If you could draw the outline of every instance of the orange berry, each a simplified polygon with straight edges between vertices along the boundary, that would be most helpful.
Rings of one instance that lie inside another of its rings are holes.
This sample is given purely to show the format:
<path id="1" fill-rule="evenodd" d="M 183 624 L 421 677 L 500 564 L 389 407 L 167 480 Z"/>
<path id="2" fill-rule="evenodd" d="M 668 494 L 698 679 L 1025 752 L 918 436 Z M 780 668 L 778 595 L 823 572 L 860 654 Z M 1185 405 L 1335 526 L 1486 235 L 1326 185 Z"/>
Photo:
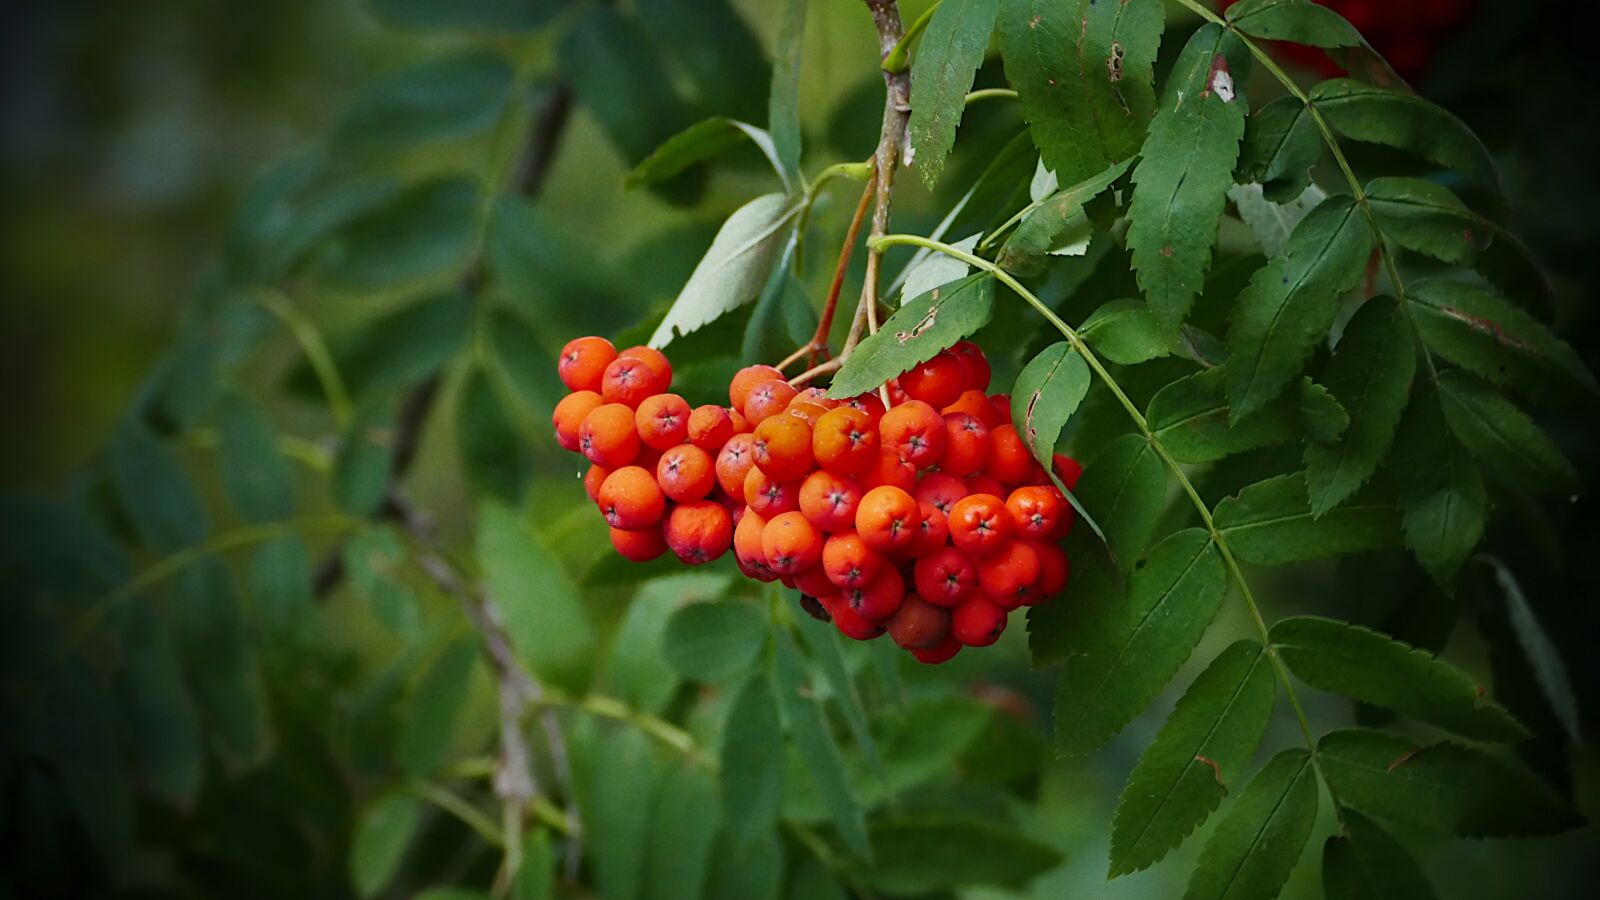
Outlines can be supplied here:
<path id="1" fill-rule="evenodd" d="M 638 407 L 642 401 L 651 396 L 664 392 L 670 386 L 670 378 L 664 378 L 645 361 L 636 357 L 619 356 L 606 367 L 602 381 L 601 393 L 608 403 L 621 403 L 633 408 Z"/>
<path id="2" fill-rule="evenodd" d="M 691 411 L 686 401 L 678 394 L 664 393 L 648 397 L 641 401 L 636 410 L 635 424 L 641 440 L 645 445 L 658 450 L 664 450 L 683 443 L 686 438 Z"/>
<path id="3" fill-rule="evenodd" d="M 929 502 L 918 502 L 920 520 L 917 529 L 917 536 L 908 549 L 908 556 L 918 557 L 936 552 L 945 546 L 948 536 L 947 517 L 939 508 Z"/>
<path id="4" fill-rule="evenodd" d="M 734 532 L 733 544 L 736 560 L 744 573 L 758 580 L 770 582 L 777 579 L 777 574 L 773 572 L 767 562 L 762 546 L 762 533 L 767 523 L 765 518 L 747 508 L 740 517 Z"/>
<path id="5" fill-rule="evenodd" d="M 997 394 L 989 396 L 990 415 L 985 420 L 992 430 L 1002 425 L 1012 424 L 1011 405 L 1011 399 L 1009 394 Z"/>
<path id="6" fill-rule="evenodd" d="M 864 490 L 882 486 L 893 486 L 909 492 L 914 489 L 917 479 L 916 468 L 889 450 L 881 450 L 872 465 L 857 476 Z"/>
<path id="7" fill-rule="evenodd" d="M 611 528 L 609 531 L 611 543 L 620 556 L 635 562 L 644 562 L 655 559 L 668 549 L 660 528 L 651 528 L 633 531 Z"/>
<path id="8" fill-rule="evenodd" d="M 744 501 L 749 508 L 767 518 L 799 509 L 799 480 L 780 482 L 773 479 L 758 468 L 752 468 L 744 480 Z"/>
<path id="9" fill-rule="evenodd" d="M 706 451 L 715 453 L 736 433 L 731 416 L 726 408 L 708 404 L 694 408 L 690 413 L 687 434 L 690 443 Z"/>
<path id="10" fill-rule="evenodd" d="M 1063 454 L 1053 454 L 1052 466 L 1055 473 L 1069 491 L 1075 491 L 1077 483 L 1084 467 L 1076 460 Z"/>
<path id="11" fill-rule="evenodd" d="M 812 444 L 814 459 L 820 467 L 840 475 L 855 475 L 868 469 L 877 458 L 879 450 L 879 435 L 868 413 L 849 406 L 843 406 L 828 411 L 818 418 L 812 429 Z"/>
<path id="12" fill-rule="evenodd" d="M 975 596 L 965 601 L 955 608 L 951 618 L 950 634 L 964 646 L 989 646 L 996 642 L 1006 627 L 1006 611 L 991 601 L 981 596 Z"/>
<path id="13" fill-rule="evenodd" d="M 754 386 L 750 391 L 742 409 L 746 418 L 753 426 L 757 426 L 767 418 L 781 413 L 799 393 L 795 388 L 781 381 L 764 381 Z"/>
<path id="14" fill-rule="evenodd" d="M 799 479 L 811 470 L 813 462 L 812 429 L 804 420 L 789 415 L 775 415 L 766 419 L 756 426 L 753 436 L 754 459 L 757 467 L 775 480 L 788 481 Z"/>
<path id="15" fill-rule="evenodd" d="M 883 634 L 886 629 L 882 622 L 864 616 L 851 609 L 846 599 L 840 595 L 821 600 L 824 606 L 829 613 L 833 623 L 840 632 L 846 636 L 859 641 L 871 640 Z"/>
<path id="16" fill-rule="evenodd" d="M 639 466 L 626 466 L 617 469 L 607 476 L 600 488 L 598 502 L 602 515 L 611 527 L 626 530 L 640 530 L 655 525 L 665 512 L 665 498 L 659 485 L 650 472 Z"/>
<path id="17" fill-rule="evenodd" d="M 911 654 L 920 662 L 924 664 L 935 665 L 942 664 L 955 656 L 964 645 L 952 635 L 948 635 L 941 643 L 930 649 L 910 649 Z"/>
<path id="18" fill-rule="evenodd" d="M 856 511 L 864 492 L 854 479 L 836 475 L 823 470 L 810 472 L 802 481 L 799 496 L 799 509 L 819 530 L 831 533 L 850 530 L 853 526 Z"/>
<path id="19" fill-rule="evenodd" d="M 992 430 L 989 460 L 986 467 L 988 473 L 1009 487 L 1025 483 L 1032 471 L 1035 459 L 1013 425 L 1002 425 Z"/>
<path id="20" fill-rule="evenodd" d="M 829 407 L 798 397 L 790 402 L 785 410 L 786 415 L 802 419 L 808 426 L 814 426 L 817 421 L 824 413 L 829 412 Z"/>
<path id="21" fill-rule="evenodd" d="M 603 398 L 596 392 L 584 389 L 576 391 L 563 398 L 556 404 L 552 416 L 552 423 L 558 445 L 565 450 L 576 452 L 580 450 L 580 438 L 579 429 L 585 417 L 595 409 L 604 404 Z"/>
<path id="22" fill-rule="evenodd" d="M 773 516 L 767 523 L 762 533 L 762 550 L 771 569 L 780 575 L 795 575 L 817 566 L 820 561 L 823 545 L 822 534 L 797 510 Z"/>
<path id="23" fill-rule="evenodd" d="M 716 475 L 719 484 L 724 491 L 736 499 L 743 498 L 746 476 L 754 467 L 753 435 L 746 433 L 740 433 L 735 435 L 726 442 L 718 453 L 716 461 Z"/>
<path id="24" fill-rule="evenodd" d="M 593 502 L 598 503 L 600 487 L 612 470 L 602 466 L 591 464 L 583 477 L 583 482 L 587 496 Z"/>
<path id="25" fill-rule="evenodd" d="M 945 451 L 940 464 L 942 470 L 958 477 L 964 477 L 980 471 L 989 461 L 992 442 L 989 428 L 980 417 L 965 413 L 949 413 L 944 416 L 947 436 Z"/>
<path id="26" fill-rule="evenodd" d="M 867 414 L 874 427 L 886 410 L 881 400 L 876 392 L 870 392 L 844 401 L 843 405 L 847 406 Z"/>
<path id="27" fill-rule="evenodd" d="M 784 377 L 781 371 L 769 365 L 752 365 L 739 370 L 730 381 L 729 392 L 730 403 L 733 409 L 738 410 L 743 409 L 751 391 L 760 384 L 772 381 L 783 381 Z"/>
<path id="28" fill-rule="evenodd" d="M 836 594 L 838 590 L 827 577 L 820 565 L 816 565 L 793 576 L 794 588 L 804 595 L 812 597 L 826 596 Z"/>
<path id="29" fill-rule="evenodd" d="M 1062 509 L 1070 509 L 1062 493 L 1052 485 L 1042 486 L 1026 486 L 1015 489 L 1007 499 L 1006 504 L 1012 515 L 1016 526 L 1015 532 L 1019 538 L 1030 540 L 1045 540 L 1054 538 L 1061 523 Z"/>
<path id="30" fill-rule="evenodd" d="M 898 379 L 903 389 L 909 397 L 929 404 L 937 409 L 954 402 L 959 398 L 965 388 L 965 374 L 962 364 L 954 354 L 946 350 L 900 375 Z"/>
<path id="31" fill-rule="evenodd" d="M 882 619 L 892 615 L 899 607 L 905 595 L 904 579 L 896 568 L 885 564 L 871 579 L 862 585 L 845 588 L 842 595 L 846 606 L 855 613 L 871 619 Z"/>
<path id="32" fill-rule="evenodd" d="M 713 501 L 703 500 L 676 505 L 668 515 L 663 532 L 667 545 L 683 562 L 693 565 L 709 562 L 721 556 L 731 546 L 733 529 L 732 518 L 726 507 Z"/>
<path id="33" fill-rule="evenodd" d="M 1013 609 L 1020 605 L 1025 592 L 1037 584 L 1040 578 L 1041 568 L 1039 556 L 1033 545 L 1025 541 L 1011 541 L 1001 551 L 978 562 L 979 586 L 983 593 L 1004 609 Z"/>
<path id="34" fill-rule="evenodd" d="M 991 368 L 986 356 L 977 344 L 969 340 L 964 340 L 952 346 L 949 351 L 960 361 L 963 372 L 965 389 L 969 391 L 985 391 L 989 385 L 991 378 Z"/>
<path id="35" fill-rule="evenodd" d="M 647 346 L 640 345 L 625 349 L 618 352 L 618 357 L 622 357 L 638 359 L 644 362 L 659 376 L 665 380 L 662 390 L 671 384 L 672 368 L 668 359 L 665 354 L 658 350 Z"/>
<path id="36" fill-rule="evenodd" d="M 664 452 L 656 467 L 656 477 L 666 497 L 677 502 L 687 502 L 706 498 L 717 484 L 715 463 L 707 452 L 693 445 L 686 444 L 673 447 Z"/>
<path id="37" fill-rule="evenodd" d="M 999 497 L 988 494 L 972 494 L 956 502 L 948 517 L 951 542 L 954 546 L 976 560 L 997 552 L 1010 542 L 1014 525 L 1009 511 Z"/>
<path id="38" fill-rule="evenodd" d="M 982 419 L 986 416 L 992 414 L 987 396 L 980 390 L 967 390 L 960 395 L 956 401 L 940 409 L 942 415 L 948 416 L 954 413 L 965 413 Z"/>
<path id="39" fill-rule="evenodd" d="M 947 438 L 944 420 L 930 404 L 917 400 L 911 400 L 886 412 L 879 423 L 880 443 L 885 450 L 891 451 L 919 470 L 936 464 L 943 452 Z"/>
<path id="40" fill-rule="evenodd" d="M 558 375 L 565 386 L 571 391 L 599 391 L 606 368 L 618 355 L 612 343 L 604 338 L 591 336 L 577 338 L 567 343 L 563 348 L 558 358 Z"/>
<path id="41" fill-rule="evenodd" d="M 579 426 L 579 449 L 590 462 L 613 469 L 629 464 L 639 455 L 640 443 L 635 427 L 633 409 L 621 403 L 606 403 L 590 411 Z"/>
<path id="42" fill-rule="evenodd" d="M 941 471 L 927 474 L 918 480 L 912 494 L 921 503 L 929 503 L 947 516 L 955 502 L 968 495 L 968 486 L 962 479 Z"/>
<path id="43" fill-rule="evenodd" d="M 884 485 L 867 490 L 857 509 L 855 520 L 856 531 L 868 547 L 883 553 L 890 553 L 905 549 L 917 538 L 920 513 L 916 499 L 899 487 Z"/>
<path id="44" fill-rule="evenodd" d="M 926 602 L 915 594 L 907 594 L 898 610 L 887 620 L 887 630 L 890 637 L 896 644 L 905 649 L 930 649 L 941 644 L 950 632 L 951 614 L 949 610 Z"/>
<path id="45" fill-rule="evenodd" d="M 986 473 L 980 472 L 965 478 L 969 494 L 989 494 L 997 497 L 1008 496 L 1008 491 L 997 479 Z"/>
<path id="46" fill-rule="evenodd" d="M 873 579 L 886 565 L 885 558 L 867 546 L 855 531 L 842 531 L 831 536 L 823 543 L 822 568 L 834 585 L 845 589 L 863 586 Z"/>
<path id="47" fill-rule="evenodd" d="M 955 607 L 969 596 L 978 586 L 978 569 L 970 558 L 955 548 L 947 547 L 917 560 L 912 573 L 917 594 L 929 603 L 947 607 Z"/>
<path id="48" fill-rule="evenodd" d="M 832 409 L 841 405 L 841 401 L 829 397 L 827 388 L 812 386 L 801 391 L 797 399 L 821 405 L 826 409 Z"/>
<path id="49" fill-rule="evenodd" d="M 731 408 L 728 411 L 734 425 L 734 434 L 753 431 L 753 427 L 739 409 Z"/>
<path id="50" fill-rule="evenodd" d="M 1041 542 L 1033 545 L 1039 557 L 1040 563 L 1040 577 L 1031 595 L 1023 599 L 1024 605 L 1034 605 L 1045 601 L 1059 594 L 1065 587 L 1069 577 L 1070 568 L 1068 555 L 1057 543 Z"/>

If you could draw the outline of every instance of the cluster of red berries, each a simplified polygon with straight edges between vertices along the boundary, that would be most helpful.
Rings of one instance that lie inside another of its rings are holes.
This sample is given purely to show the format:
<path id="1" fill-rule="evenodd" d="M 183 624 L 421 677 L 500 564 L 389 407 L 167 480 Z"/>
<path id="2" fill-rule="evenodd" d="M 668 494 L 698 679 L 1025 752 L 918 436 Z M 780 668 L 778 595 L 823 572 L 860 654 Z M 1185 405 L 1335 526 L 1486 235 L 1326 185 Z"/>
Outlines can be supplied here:
<path id="1" fill-rule="evenodd" d="M 559 377 L 572 392 L 557 405 L 552 419 L 559 444 L 589 460 L 585 488 L 609 525 L 612 544 L 623 557 L 643 562 L 670 550 L 686 564 L 705 564 L 731 549 L 746 576 L 797 588 L 809 613 L 832 621 L 846 636 L 863 641 L 886 634 L 925 663 L 944 662 L 964 646 L 990 645 L 1003 633 L 1010 610 L 1043 602 L 1064 589 L 1069 561 L 1059 543 L 1074 523 L 1073 510 L 1011 424 L 1009 396 L 988 394 L 990 365 L 977 345 L 963 341 L 888 383 L 888 409 L 874 392 L 838 402 L 816 387 L 797 389 L 775 367 L 760 365 L 744 368 L 731 379 L 728 405 L 691 406 L 671 388 L 672 368 L 663 353 L 643 346 L 618 351 L 604 338 L 584 337 L 569 342 L 559 357 Z M 1070 489 L 1081 469 L 1074 459 L 1056 456 L 1056 473 Z"/>

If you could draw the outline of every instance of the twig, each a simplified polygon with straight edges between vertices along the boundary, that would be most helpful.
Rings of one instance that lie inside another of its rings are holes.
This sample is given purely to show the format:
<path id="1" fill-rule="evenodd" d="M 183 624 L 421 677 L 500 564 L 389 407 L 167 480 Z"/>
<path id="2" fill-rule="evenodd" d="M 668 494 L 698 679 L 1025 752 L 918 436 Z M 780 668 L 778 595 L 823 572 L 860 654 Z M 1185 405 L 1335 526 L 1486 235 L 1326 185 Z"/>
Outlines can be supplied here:
<path id="1" fill-rule="evenodd" d="M 827 351 L 831 329 L 844 279 L 870 202 L 875 195 L 877 179 L 875 164 L 873 174 L 867 181 L 853 216 L 839 254 L 829 291 L 815 334 L 806 348 L 809 362 L 815 363 L 817 351 Z"/>
<path id="2" fill-rule="evenodd" d="M 908 70 L 898 72 L 884 71 L 886 91 L 883 121 L 876 157 L 876 174 L 874 180 L 876 199 L 868 241 L 868 255 L 857 319 L 863 319 L 869 334 L 877 333 L 878 282 L 883 250 L 874 246 L 873 240 L 887 233 L 892 199 L 893 181 L 906 135 L 910 109 L 910 74 Z M 878 32 L 881 58 L 887 59 L 904 36 L 904 30 L 896 0 L 864 0 Z M 889 405 L 887 387 L 880 387 L 879 392 L 885 407 Z M 860 329 L 853 323 L 852 337 L 859 341 Z M 854 341 L 847 341 L 847 348 L 853 351 Z"/>
<path id="3" fill-rule="evenodd" d="M 790 379 L 788 383 L 792 386 L 798 387 L 820 376 L 837 370 L 842 367 L 845 358 L 841 356 L 823 362 Z"/>

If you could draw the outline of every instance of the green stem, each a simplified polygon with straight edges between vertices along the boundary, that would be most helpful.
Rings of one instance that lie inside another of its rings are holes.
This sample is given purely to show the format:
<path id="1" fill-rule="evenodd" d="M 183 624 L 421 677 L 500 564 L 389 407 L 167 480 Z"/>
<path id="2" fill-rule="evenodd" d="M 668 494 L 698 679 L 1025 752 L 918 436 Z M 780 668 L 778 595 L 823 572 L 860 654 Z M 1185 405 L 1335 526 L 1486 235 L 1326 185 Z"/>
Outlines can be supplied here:
<path id="1" fill-rule="evenodd" d="M 352 417 L 352 401 L 330 351 L 315 323 L 305 316 L 287 296 L 275 289 L 263 287 L 253 291 L 254 300 L 281 320 L 294 336 L 319 382 L 336 424 L 343 430 Z"/>
<path id="2" fill-rule="evenodd" d="M 1216 526 L 1209 508 L 1183 470 L 1151 429 L 1142 413 L 1075 330 L 1009 273 L 994 263 L 944 243 L 912 235 L 896 234 L 873 239 L 878 246 L 909 245 L 944 253 L 991 274 L 1030 304 L 1062 334 L 1095 374 L 1109 389 L 1187 495 L 1221 554 L 1232 578 L 1238 586 L 1263 645 L 1272 661 L 1276 676 L 1290 702 L 1314 763 L 1316 759 L 1316 742 L 1303 709 L 1287 671 L 1272 644 L 1268 627 L 1238 563 L 1224 537 Z"/>
<path id="3" fill-rule="evenodd" d="M 464 798 L 445 787 L 436 783 L 420 779 L 410 782 L 407 786 L 412 793 L 456 817 L 493 846 L 505 849 L 510 853 L 504 833 L 489 817 Z"/>
<path id="4" fill-rule="evenodd" d="M 940 3 L 935 2 L 911 24 L 882 61 L 881 66 L 883 71 L 893 74 L 903 73 L 909 66 L 910 45 L 926 28 Z"/>
<path id="5" fill-rule="evenodd" d="M 324 446 L 312 440 L 292 435 L 281 434 L 276 437 L 277 451 L 285 457 L 315 472 L 325 475 L 332 471 L 333 454 Z M 213 450 L 219 445 L 219 435 L 214 428 L 197 428 L 183 434 L 183 441 L 193 447 L 206 450 Z"/>
<path id="6" fill-rule="evenodd" d="M 1005 88 L 986 88 L 972 91 L 967 94 L 964 99 L 964 105 L 970 105 L 976 102 L 989 99 L 1015 99 L 1019 96 L 1017 90 Z"/>
<path id="7" fill-rule="evenodd" d="M 1436 364 L 1417 326 L 1395 256 L 1388 244 L 1364 189 L 1342 149 L 1337 136 L 1328 122 L 1306 93 L 1258 43 L 1233 27 L 1232 23 L 1195 0 L 1176 0 L 1179 4 L 1203 18 L 1232 32 L 1263 67 L 1297 100 L 1304 105 L 1318 129 L 1323 141 L 1343 174 L 1354 199 L 1366 219 L 1400 307 L 1412 332 L 1414 344 L 1419 348 L 1431 381 L 1436 381 L 1438 376 Z"/>

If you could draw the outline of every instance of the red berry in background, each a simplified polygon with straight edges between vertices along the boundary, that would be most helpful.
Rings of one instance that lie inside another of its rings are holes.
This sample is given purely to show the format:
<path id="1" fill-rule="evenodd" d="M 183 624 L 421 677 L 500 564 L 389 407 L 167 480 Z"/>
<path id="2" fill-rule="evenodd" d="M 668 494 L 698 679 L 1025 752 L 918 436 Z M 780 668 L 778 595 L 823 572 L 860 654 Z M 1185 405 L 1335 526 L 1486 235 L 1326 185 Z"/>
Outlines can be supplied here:
<path id="1" fill-rule="evenodd" d="M 794 588 L 803 594 L 814 597 L 836 594 L 839 590 L 828 578 L 820 566 L 814 566 L 793 576 Z"/>
<path id="2" fill-rule="evenodd" d="M 1026 483 L 1032 473 L 1035 462 L 1031 452 L 1014 426 L 1008 424 L 994 428 L 991 432 L 990 454 L 986 471 L 1009 488 Z"/>
<path id="3" fill-rule="evenodd" d="M 886 410 L 877 394 L 874 392 L 853 397 L 843 404 L 867 414 L 875 427 L 877 422 Z"/>
<path id="4" fill-rule="evenodd" d="M 1083 471 L 1083 466 L 1077 460 L 1063 454 L 1053 454 L 1052 467 L 1056 475 L 1069 491 L 1075 491 L 1077 483 Z"/>
<path id="5" fill-rule="evenodd" d="M 964 477 L 980 471 L 988 464 L 991 453 L 992 441 L 989 428 L 978 416 L 958 412 L 945 414 L 946 434 L 946 448 L 940 466 L 943 471 L 957 477 Z"/>
<path id="6" fill-rule="evenodd" d="M 943 351 L 899 376 L 901 387 L 910 398 L 925 402 L 936 408 L 955 402 L 965 389 L 966 375 L 963 365 L 955 355 L 948 351 Z"/>
<path id="7" fill-rule="evenodd" d="M 906 555 L 914 559 L 937 551 L 945 547 L 948 537 L 947 517 L 938 507 L 926 502 L 918 502 L 920 520 L 917 527 L 916 537 L 907 549 Z"/>
<path id="8" fill-rule="evenodd" d="M 668 548 L 660 528 L 655 528 L 633 531 L 610 528 L 609 532 L 611 543 L 620 556 L 635 562 L 646 562 L 661 556 Z"/>
<path id="9" fill-rule="evenodd" d="M 568 342 L 563 348 L 558 358 L 558 375 L 569 391 L 599 391 L 606 368 L 618 355 L 612 343 L 604 338 L 591 336 L 578 338 Z"/>
<path id="10" fill-rule="evenodd" d="M 1032 605 L 1060 594 L 1068 582 L 1070 569 L 1068 555 L 1057 543 L 1046 542 L 1034 544 L 1040 563 L 1040 578 L 1037 586 L 1038 592 L 1031 602 L 1024 600 L 1025 605 Z"/>
<path id="11" fill-rule="evenodd" d="M 770 569 L 761 545 L 766 519 L 758 514 L 747 509 L 741 517 L 735 529 L 732 544 L 736 559 L 742 571 L 749 576 L 762 581 L 773 581 L 779 576 Z"/>
<path id="12" fill-rule="evenodd" d="M 1024 541 L 1011 541 L 1000 552 L 978 561 L 979 586 L 982 593 L 1003 609 L 1014 609 L 1021 604 L 1026 591 L 1036 585 L 1040 578 L 1041 566 L 1038 554 L 1032 545 Z"/>
<path id="13" fill-rule="evenodd" d="M 917 560 L 914 567 L 914 585 L 917 593 L 927 602 L 946 607 L 953 607 L 972 594 L 978 587 L 978 570 L 970 558 L 960 551 L 952 547 L 946 547 Z"/>
<path id="14" fill-rule="evenodd" d="M 962 367 L 964 390 L 982 392 L 987 390 L 991 379 L 991 370 L 988 360 L 978 345 L 969 340 L 962 340 L 948 350 L 956 357 Z"/>
<path id="15" fill-rule="evenodd" d="M 974 596 L 956 607 L 951 618 L 951 635 L 962 644 L 968 646 L 988 646 L 993 644 L 1005 630 L 1007 619 L 1005 610 L 991 601 L 981 596 Z"/>
<path id="16" fill-rule="evenodd" d="M 1012 424 L 1011 405 L 1011 399 L 1009 394 L 996 394 L 988 397 L 989 414 L 985 421 L 992 430 L 1004 425 Z"/>
<path id="17" fill-rule="evenodd" d="M 884 634 L 886 629 L 882 621 L 864 616 L 852 609 L 843 597 L 835 597 L 822 600 L 823 605 L 829 612 L 835 625 L 842 634 L 855 640 L 862 641 L 871 640 Z"/>
<path id="18" fill-rule="evenodd" d="M 896 644 L 906 649 L 931 649 L 940 645 L 950 633 L 951 610 L 927 603 L 914 594 L 908 594 L 904 598 L 900 607 L 887 621 L 887 631 Z"/>
<path id="19" fill-rule="evenodd" d="M 881 448 L 878 454 L 870 466 L 858 475 L 858 480 L 864 489 L 870 490 L 882 486 L 892 486 L 908 492 L 914 489 L 917 479 L 917 471 L 915 467 L 891 451 Z"/>
<path id="20" fill-rule="evenodd" d="M 780 482 L 775 480 L 757 468 L 752 468 L 745 478 L 743 500 L 750 509 L 768 518 L 799 509 L 799 492 L 801 481 Z"/>
<path id="21" fill-rule="evenodd" d="M 900 606 L 905 595 L 904 578 L 894 566 L 886 565 L 864 585 L 845 588 L 842 593 L 847 606 L 857 614 L 874 619 L 881 619 L 892 615 Z"/>
<path id="22" fill-rule="evenodd" d="M 962 479 L 941 471 L 928 473 L 918 480 L 912 493 L 914 498 L 922 503 L 929 503 L 947 515 L 955 502 L 966 496 L 969 492 L 966 484 Z"/>
<path id="23" fill-rule="evenodd" d="M 598 503 L 600 488 L 607 476 L 611 473 L 610 469 L 597 465 L 591 464 L 583 476 L 583 481 L 586 494 L 591 501 Z"/>
<path id="24" fill-rule="evenodd" d="M 618 352 L 618 358 L 632 358 L 640 360 L 647 364 L 657 375 L 664 379 L 670 384 L 672 369 L 670 362 L 664 353 L 656 349 L 643 345 L 626 348 Z"/>
<path id="25" fill-rule="evenodd" d="M 912 654 L 919 662 L 929 665 L 936 665 L 944 663 L 955 656 L 964 645 L 952 635 L 946 637 L 944 641 L 930 649 L 915 648 L 910 650 Z"/>

